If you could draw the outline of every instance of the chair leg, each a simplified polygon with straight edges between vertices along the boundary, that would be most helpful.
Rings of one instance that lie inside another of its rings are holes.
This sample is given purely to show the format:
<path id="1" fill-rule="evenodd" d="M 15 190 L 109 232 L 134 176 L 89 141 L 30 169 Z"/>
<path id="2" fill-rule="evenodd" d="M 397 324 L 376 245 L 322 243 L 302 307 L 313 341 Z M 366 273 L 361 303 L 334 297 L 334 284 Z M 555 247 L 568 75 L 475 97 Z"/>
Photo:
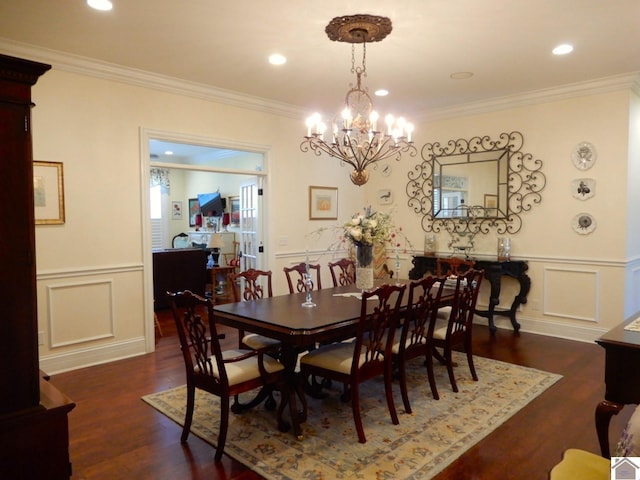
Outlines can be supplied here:
<path id="1" fill-rule="evenodd" d="M 186 442 L 190 431 L 190 427 L 192 423 L 193 414 L 194 410 L 195 394 L 195 387 L 187 385 L 187 401 L 185 419 L 183 428 L 181 436 L 181 442 Z"/>
<path id="2" fill-rule="evenodd" d="M 456 382 L 453 368 L 454 368 L 452 357 L 452 352 L 451 347 L 446 347 L 444 353 L 444 357 L 446 361 L 447 368 L 448 374 L 452 388 L 453 392 L 459 392 Z"/>
<path id="3" fill-rule="evenodd" d="M 362 423 L 360 407 L 359 384 L 351 385 L 350 392 L 351 390 L 351 399 L 354 421 L 358 437 L 360 443 L 366 443 L 366 439 Z"/>
<path id="4" fill-rule="evenodd" d="M 229 403 L 229 396 L 223 396 L 219 399 L 221 400 L 220 407 L 220 425 L 218 438 L 216 451 L 215 456 L 215 461 L 218 462 L 220 461 L 223 453 L 227 435 L 229 420 L 229 412 L 230 408 Z"/>
<path id="5" fill-rule="evenodd" d="M 399 381 L 401 390 L 401 394 L 405 410 L 406 413 L 411 414 L 412 412 L 408 396 L 407 382 L 406 375 L 406 369 L 405 360 L 400 358 L 398 362 L 399 377 Z"/>
<path id="6" fill-rule="evenodd" d="M 468 363 L 471 374 L 474 381 L 478 381 L 478 377 L 476 372 L 474 363 L 473 358 L 471 346 L 471 339 L 468 338 L 465 343 L 465 349 Z"/>
<path id="7" fill-rule="evenodd" d="M 385 369 L 384 376 L 385 391 L 387 403 L 388 408 L 393 425 L 398 425 L 399 421 L 396 410 L 393 397 L 392 382 L 392 374 L 391 363 L 387 362 L 389 367 Z"/>
<path id="8" fill-rule="evenodd" d="M 426 365 L 429 384 L 431 389 L 432 395 L 435 400 L 439 400 L 439 395 L 436 384 L 435 379 L 434 371 L 433 356 L 430 351 L 426 353 L 425 365 Z"/>

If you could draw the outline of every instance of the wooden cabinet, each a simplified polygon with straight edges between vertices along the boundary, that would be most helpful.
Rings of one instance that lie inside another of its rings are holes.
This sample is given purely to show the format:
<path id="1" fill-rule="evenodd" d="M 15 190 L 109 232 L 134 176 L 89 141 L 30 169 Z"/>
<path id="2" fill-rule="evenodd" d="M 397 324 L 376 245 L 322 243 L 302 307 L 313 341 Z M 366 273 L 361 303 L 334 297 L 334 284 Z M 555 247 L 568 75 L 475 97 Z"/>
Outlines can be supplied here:
<path id="1" fill-rule="evenodd" d="M 169 304 L 166 297 L 166 291 L 174 291 L 189 290 L 204 297 L 205 292 L 205 285 L 209 282 L 208 273 L 206 268 L 208 252 L 198 248 L 187 248 L 183 249 L 176 249 L 158 250 L 153 252 L 153 274 L 155 309 L 168 308 Z"/>
<path id="2" fill-rule="evenodd" d="M 0 55 L 0 233 L 0 265 L 0 288 L 3 300 L 0 309 L 0 380 L 3 392 L 0 396 L 0 479 L 69 479 L 71 472 L 68 449 L 68 429 L 67 414 L 75 405 L 41 377 L 39 369 L 36 294 L 35 234 L 31 126 L 31 88 L 51 66 L 22 59 Z"/>

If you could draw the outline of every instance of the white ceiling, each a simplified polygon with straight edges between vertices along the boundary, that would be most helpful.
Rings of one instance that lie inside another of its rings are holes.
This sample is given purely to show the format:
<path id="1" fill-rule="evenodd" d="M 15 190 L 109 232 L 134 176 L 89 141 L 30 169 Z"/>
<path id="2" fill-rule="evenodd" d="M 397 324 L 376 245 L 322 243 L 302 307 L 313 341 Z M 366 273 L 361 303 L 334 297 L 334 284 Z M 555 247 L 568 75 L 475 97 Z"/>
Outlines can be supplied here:
<path id="1" fill-rule="evenodd" d="M 390 17 L 394 31 L 382 42 L 370 44 L 367 50 L 368 77 L 364 83 L 372 91 L 382 87 L 390 89 L 390 96 L 376 101 L 376 108 L 383 114 L 390 111 L 411 117 L 436 109 L 514 95 L 615 76 L 640 73 L 640 0 L 449 0 L 343 1 L 331 0 L 113 0 L 114 10 L 104 13 L 89 9 L 83 0 L 0 0 L 0 45 L 25 44 L 94 59 L 298 107 L 305 111 L 337 112 L 351 81 L 351 45 L 330 41 L 323 30 L 332 17 L 364 13 Z M 552 56 L 551 48 L 566 41 L 576 46 L 573 54 L 561 57 Z M 267 56 L 275 51 L 285 55 L 289 62 L 279 67 L 268 65 Z M 449 77 L 453 72 L 474 72 L 469 80 L 454 80 Z"/>

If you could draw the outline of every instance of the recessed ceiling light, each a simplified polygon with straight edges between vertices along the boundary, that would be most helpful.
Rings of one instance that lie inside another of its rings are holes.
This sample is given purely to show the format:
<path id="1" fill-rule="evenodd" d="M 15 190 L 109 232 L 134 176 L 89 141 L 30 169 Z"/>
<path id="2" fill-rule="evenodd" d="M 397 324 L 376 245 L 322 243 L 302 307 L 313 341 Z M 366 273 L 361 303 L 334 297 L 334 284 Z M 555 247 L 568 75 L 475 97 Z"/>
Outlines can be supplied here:
<path id="1" fill-rule="evenodd" d="M 269 58 L 269 63 L 273 65 L 281 65 L 286 63 L 286 57 L 280 54 L 271 54 Z"/>
<path id="2" fill-rule="evenodd" d="M 112 10 L 113 6 L 112 2 L 109 0 L 87 0 L 87 4 L 92 8 L 102 11 L 108 11 Z"/>
<path id="3" fill-rule="evenodd" d="M 374 94 L 377 96 L 384 97 L 382 96 L 387 96 L 389 93 L 389 91 L 385 89 L 379 89 L 374 92 Z"/>
<path id="4" fill-rule="evenodd" d="M 453 79 L 466 79 L 470 78 L 474 75 L 473 72 L 455 72 L 451 74 L 450 73 L 450 78 Z"/>
<path id="5" fill-rule="evenodd" d="M 569 44 L 563 44 L 556 46 L 552 51 L 553 54 L 558 55 L 564 55 L 572 52 L 573 50 L 573 46 Z"/>

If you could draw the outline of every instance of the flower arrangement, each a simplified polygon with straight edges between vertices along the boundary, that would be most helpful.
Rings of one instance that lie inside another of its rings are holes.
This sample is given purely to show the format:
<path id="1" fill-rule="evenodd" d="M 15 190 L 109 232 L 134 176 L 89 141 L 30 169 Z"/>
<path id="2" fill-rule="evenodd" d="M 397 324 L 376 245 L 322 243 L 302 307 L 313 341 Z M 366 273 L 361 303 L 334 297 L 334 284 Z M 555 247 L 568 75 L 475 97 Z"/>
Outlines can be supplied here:
<path id="1" fill-rule="evenodd" d="M 370 206 L 365 208 L 364 213 L 357 213 L 347 222 L 343 226 L 343 231 L 344 239 L 355 245 L 371 245 L 391 242 L 395 236 L 394 228 L 389 214 L 375 211 L 374 212 Z"/>
<path id="2" fill-rule="evenodd" d="M 332 245 L 328 250 L 334 250 L 341 244 L 348 243 L 354 246 L 372 245 L 379 244 L 388 244 L 393 247 L 397 248 L 401 247 L 401 239 L 404 243 L 406 248 L 411 247 L 411 243 L 405 235 L 402 229 L 395 226 L 392 221 L 390 213 L 386 213 L 373 210 L 371 206 L 364 207 L 364 212 L 354 214 L 351 219 L 341 226 L 327 227 L 316 230 L 311 234 L 319 236 L 326 230 L 332 230 L 342 232 L 337 242 Z"/>

